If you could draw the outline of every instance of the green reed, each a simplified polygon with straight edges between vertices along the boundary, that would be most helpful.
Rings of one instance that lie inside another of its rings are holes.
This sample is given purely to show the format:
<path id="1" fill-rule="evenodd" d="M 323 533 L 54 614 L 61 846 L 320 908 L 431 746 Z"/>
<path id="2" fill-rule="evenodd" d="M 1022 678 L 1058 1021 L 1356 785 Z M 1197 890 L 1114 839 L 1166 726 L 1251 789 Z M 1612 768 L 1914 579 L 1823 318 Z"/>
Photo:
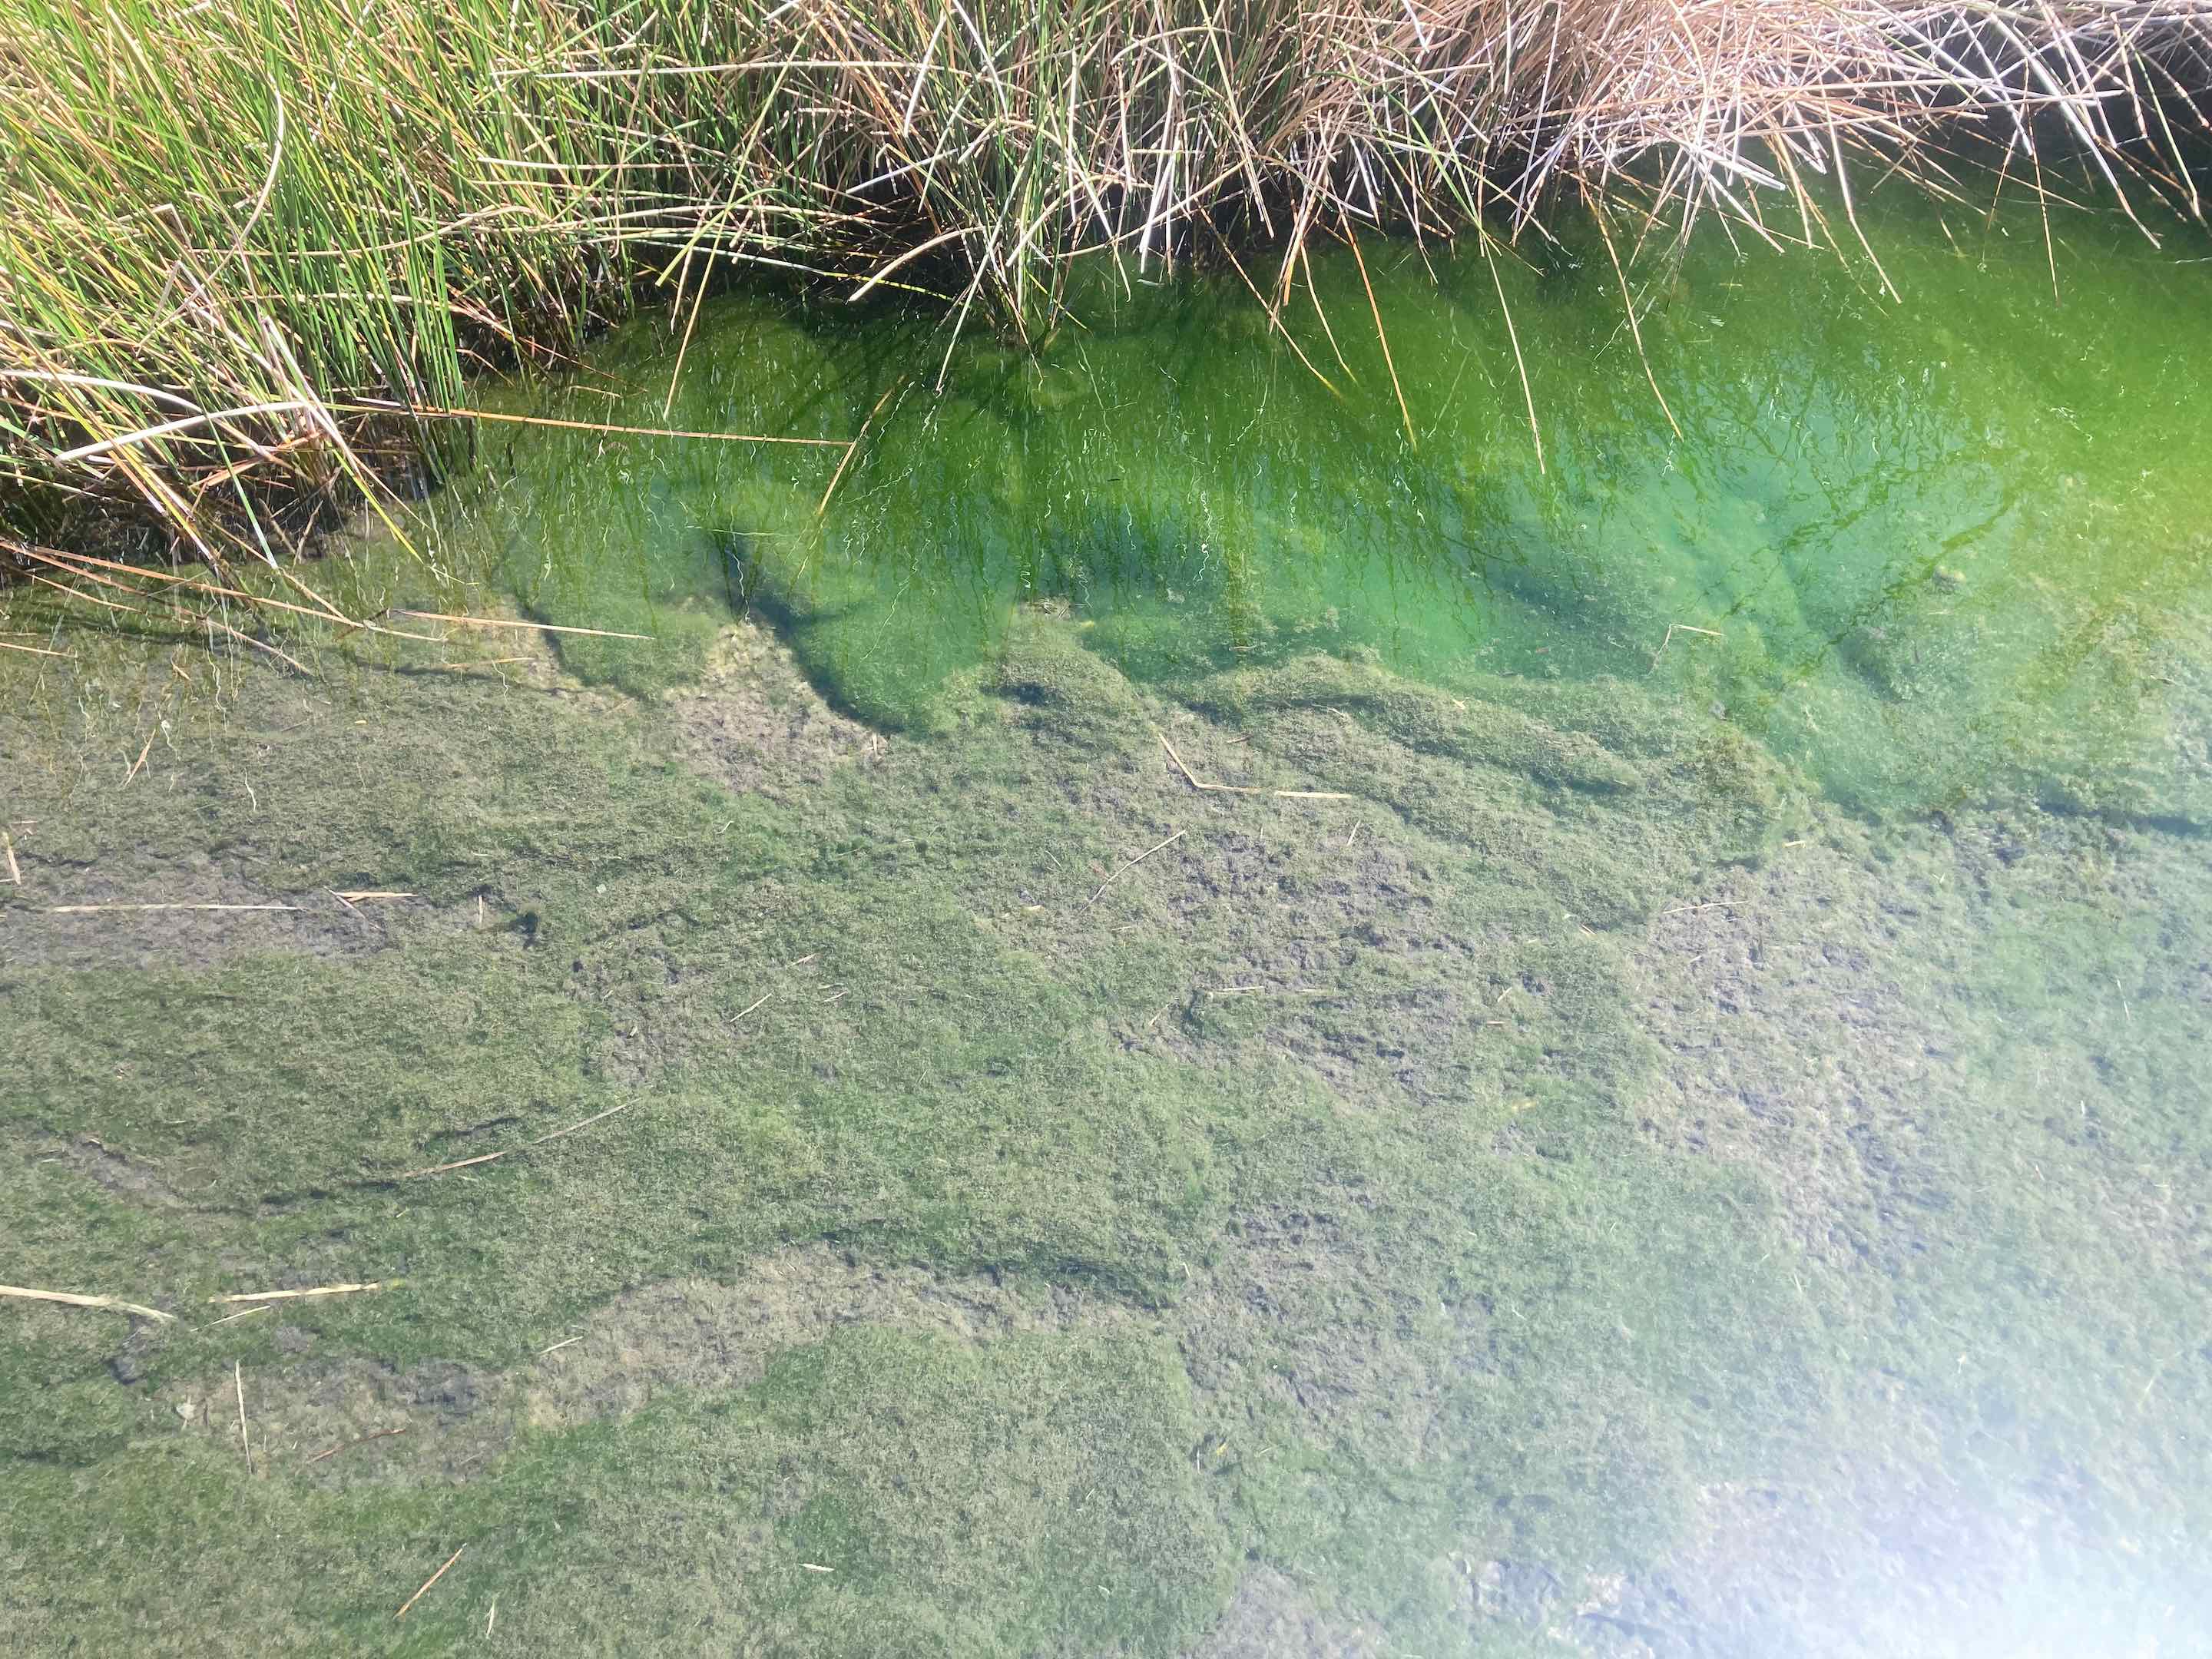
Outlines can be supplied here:
<path id="1" fill-rule="evenodd" d="M 181 552 L 276 556 L 320 505 L 371 497 L 399 457 L 452 444 L 471 371 L 517 360 L 554 361 L 642 295 L 672 299 L 678 330 L 711 274 L 744 264 L 921 290 L 954 317 L 1036 342 L 1057 324 L 1071 258 L 1102 257 L 1129 280 L 1216 247 L 1241 246 L 1255 293 L 1287 295 L 1308 240 L 1381 224 L 1429 234 L 1527 234 L 1550 199 L 1595 202 L 1620 261 L 1717 211 L 1770 240 L 1842 240 L 1805 185 L 1873 155 L 1948 189 L 1950 137 L 1996 137 L 2007 173 L 2033 181 L 2056 139 L 2122 195 L 2198 208 L 2183 155 L 2201 133 L 2212 25 L 2200 5 L 2099 0 L 1930 8 L 1873 0 L 391 0 L 354 9 L 318 0 L 0 0 L 0 531 L 16 544 L 86 544 L 88 525 L 150 521 Z"/>

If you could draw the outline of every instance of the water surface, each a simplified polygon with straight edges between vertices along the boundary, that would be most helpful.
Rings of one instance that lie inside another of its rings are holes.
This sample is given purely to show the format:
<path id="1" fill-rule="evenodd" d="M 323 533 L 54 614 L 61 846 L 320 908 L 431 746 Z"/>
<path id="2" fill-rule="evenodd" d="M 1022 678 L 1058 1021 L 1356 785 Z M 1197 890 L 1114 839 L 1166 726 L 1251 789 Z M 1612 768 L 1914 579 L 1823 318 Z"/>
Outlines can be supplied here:
<path id="1" fill-rule="evenodd" d="M 831 440 L 830 449 L 512 426 L 422 510 L 446 583 L 383 548 L 353 578 L 603 633 L 286 639 L 300 666 L 18 588 L 1 619 L 60 656 L 0 653 L 1 817 L 23 884 L 0 884 L 6 1276 L 174 1310 L 172 1324 L 52 1304 L 0 1304 L 0 1545 L 21 1650 L 1142 1656 L 2142 1655 L 2212 1650 L 2212 611 L 2206 247 L 2095 217 L 1942 212 L 1898 200 L 1862 210 L 1881 264 L 1701 238 L 1677 269 L 1640 268 L 1644 372 L 1603 246 L 1366 249 L 1318 255 L 1276 328 L 1233 276 L 1122 291 L 1102 267 L 1060 334 L 1034 354 L 908 312 L 734 296 L 616 335 L 569 379 L 494 393 L 529 418 Z M 224 1318 L 213 1297 L 368 1282 L 383 1286 Z"/>
<path id="2" fill-rule="evenodd" d="M 441 502 L 462 568 L 491 561 L 549 620 L 625 619 L 672 641 L 658 653 L 577 647 L 578 664 L 618 678 L 679 671 L 683 615 L 753 606 L 776 618 L 825 690 L 865 719 L 927 726 L 946 678 L 990 660 L 1018 605 L 1065 605 L 1097 651 L 1140 682 L 1173 687 L 1225 666 L 1328 652 L 1461 690 L 1510 678 L 1638 683 L 1678 700 L 1686 719 L 1732 720 L 1856 808 L 1925 810 L 2002 787 L 2075 808 L 2212 823 L 2201 770 L 2175 772 L 2170 672 L 2212 580 L 2212 300 L 2185 233 L 2160 249 L 2119 216 L 2063 216 L 1947 210 L 1899 194 L 1865 218 L 1875 252 L 1785 254 L 1712 230 L 1638 280 L 1640 353 L 1610 258 L 1592 234 L 1490 258 L 1473 246 L 1369 250 L 1376 303 L 1344 249 L 1316 258 L 1275 325 L 1235 277 L 1152 288 L 1094 266 L 1072 318 L 1039 352 L 1010 349 L 978 326 L 951 344 L 934 319 L 738 298 L 708 304 L 678 358 L 661 322 L 635 325 L 562 386 L 519 393 L 515 406 L 572 420 L 863 441 L 839 477 L 842 451 L 532 432 L 490 445 L 486 482 Z"/>

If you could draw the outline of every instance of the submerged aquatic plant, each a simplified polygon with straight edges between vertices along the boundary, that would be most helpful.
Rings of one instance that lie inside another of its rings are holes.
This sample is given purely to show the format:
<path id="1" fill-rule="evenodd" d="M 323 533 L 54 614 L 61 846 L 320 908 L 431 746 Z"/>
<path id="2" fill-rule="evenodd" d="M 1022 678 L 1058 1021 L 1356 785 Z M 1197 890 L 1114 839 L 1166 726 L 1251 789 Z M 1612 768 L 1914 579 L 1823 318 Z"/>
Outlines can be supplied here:
<path id="1" fill-rule="evenodd" d="M 88 502 L 106 520 L 119 502 L 179 550 L 274 558 L 321 503 L 374 495 L 398 457 L 448 446 L 471 367 L 559 356 L 644 289 L 671 293 L 682 328 L 713 273 L 739 262 L 930 293 L 963 323 L 980 314 L 1030 340 L 1054 325 L 1072 258 L 1103 256 L 1129 275 L 1212 249 L 1265 245 L 1275 295 L 1288 293 L 1309 239 L 1376 224 L 1428 234 L 1519 234 L 1555 197 L 1587 203 L 1620 264 L 1716 211 L 1772 240 L 1833 240 L 1819 202 L 1850 203 L 1855 155 L 1948 189 L 1954 139 L 1988 143 L 2003 173 L 2039 181 L 2048 144 L 2084 156 L 2124 204 L 2143 192 L 2197 214 L 2187 148 L 2206 132 L 2212 9 L 2199 0 L 1996 0 L 1971 6 L 1850 0 L 1020 0 L 994 6 L 790 0 L 398 0 L 364 10 L 297 0 L 170 8 L 146 0 L 0 0 L 0 525 L 16 548 L 84 538 Z"/>

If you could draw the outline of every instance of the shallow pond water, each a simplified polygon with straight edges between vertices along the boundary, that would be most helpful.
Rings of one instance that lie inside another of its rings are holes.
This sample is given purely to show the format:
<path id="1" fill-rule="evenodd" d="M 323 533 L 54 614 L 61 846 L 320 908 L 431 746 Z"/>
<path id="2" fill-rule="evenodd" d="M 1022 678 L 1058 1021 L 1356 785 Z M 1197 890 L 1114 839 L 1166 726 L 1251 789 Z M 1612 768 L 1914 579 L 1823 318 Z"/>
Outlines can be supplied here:
<path id="1" fill-rule="evenodd" d="M 2170 1655 L 2212 1646 L 2212 267 L 2107 218 L 1939 211 L 1863 202 L 1874 263 L 1702 240 L 1650 290 L 1639 357 L 1601 242 L 1522 258 L 1375 245 L 1316 258 L 1277 331 L 1235 281 L 1095 290 L 1034 356 L 882 310 L 710 299 L 687 341 L 640 324 L 562 381 L 495 392 L 512 416 L 826 441 L 817 448 L 512 425 L 409 528 L 434 574 L 384 544 L 306 572 L 366 610 L 515 607 L 524 624 L 425 643 L 288 635 L 297 664 L 167 636 L 40 589 L 0 592 L 6 628 L 62 654 L 0 662 L 0 1221 L 13 1283 L 117 1296 L 179 1318 L 0 1300 L 0 1621 L 16 1651 L 1297 1656 Z"/>
<path id="2" fill-rule="evenodd" d="M 828 303 L 797 309 L 739 299 L 708 304 L 677 356 L 662 323 L 638 325 L 560 391 L 527 393 L 516 406 L 573 420 L 862 441 L 848 465 L 842 451 L 530 432 L 494 447 L 488 503 L 466 489 L 442 503 L 459 568 L 483 568 L 488 539 L 532 605 L 548 618 L 667 634 L 661 613 L 684 605 L 764 607 L 833 699 L 878 723 L 930 725 L 945 678 L 990 659 L 1018 604 L 1064 604 L 1096 650 L 1140 683 L 1174 687 L 1220 669 L 1325 651 L 1456 689 L 1504 677 L 1636 681 L 1679 700 L 1688 719 L 1728 718 L 1856 808 L 1927 810 L 2000 786 L 2075 807 L 2212 822 L 2202 781 L 2164 765 L 2174 739 L 2166 660 L 2175 615 L 2203 616 L 2212 580 L 2212 315 L 2197 243 L 2158 248 L 2118 216 L 2043 220 L 2029 207 L 1990 216 L 1897 197 L 1866 216 L 1875 257 L 1790 256 L 1714 232 L 1639 290 L 1641 356 L 1603 243 L 1594 235 L 1492 262 L 1472 247 L 1370 249 L 1375 302 L 1343 248 L 1302 270 L 1279 327 L 1232 278 L 1121 293 L 1109 270 L 1091 270 L 1090 302 L 1036 354 Z M 592 672 L 651 674 L 602 645 L 575 654 Z"/>

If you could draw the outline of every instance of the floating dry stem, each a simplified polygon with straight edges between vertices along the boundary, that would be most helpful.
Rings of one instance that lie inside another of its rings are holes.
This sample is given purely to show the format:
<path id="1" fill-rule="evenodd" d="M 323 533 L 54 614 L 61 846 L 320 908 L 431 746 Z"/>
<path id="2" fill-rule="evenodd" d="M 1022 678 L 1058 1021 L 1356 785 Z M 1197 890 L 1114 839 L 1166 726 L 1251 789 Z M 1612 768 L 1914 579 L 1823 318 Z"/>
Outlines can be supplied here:
<path id="1" fill-rule="evenodd" d="M 1217 781 L 1205 781 L 1197 778 L 1180 756 L 1164 732 L 1155 727 L 1155 733 L 1175 763 L 1194 789 L 1203 792 L 1253 795 L 1262 794 L 1287 799 L 1322 800 L 1352 800 L 1358 797 L 1341 792 L 1285 789 L 1257 786 L 1237 786 Z"/>
<path id="2" fill-rule="evenodd" d="M 1109 874 L 1086 902 L 1086 906 L 1095 903 L 1099 896 L 1121 875 L 1153 854 L 1182 837 L 1186 831 L 1179 830 L 1164 840 L 1135 856 Z"/>
<path id="3" fill-rule="evenodd" d="M 234 1375 L 236 1395 L 239 1431 L 240 1435 L 242 1456 L 251 1474 L 252 1467 L 242 1381 L 242 1366 L 240 1361 L 234 1360 Z"/>
<path id="4" fill-rule="evenodd" d="M 337 1285 L 311 1288 L 278 1290 L 217 1296 L 206 1298 L 210 1304 L 270 1303 L 282 1300 L 311 1298 L 376 1291 L 398 1285 L 404 1280 L 394 1280 Z"/>
<path id="5" fill-rule="evenodd" d="M 487 1164 L 563 1138 L 627 1109 L 631 1103 L 625 1102 L 568 1127 L 516 1146 L 492 1153 L 406 1172 L 392 1178 L 401 1180 L 417 1178 Z"/>
<path id="6" fill-rule="evenodd" d="M 478 410 L 408 405 L 369 402 L 335 404 L 331 407 L 356 412 L 397 415 L 415 418 L 479 421 L 605 434 L 826 448 L 848 447 L 848 441 L 632 426 L 521 415 Z"/>
<path id="7" fill-rule="evenodd" d="M 106 1296 L 93 1296 L 0 1285 L 0 1297 L 40 1301 L 87 1309 L 119 1311 L 165 1322 L 173 1322 L 176 1316 L 149 1306 Z"/>
<path id="8" fill-rule="evenodd" d="M 311 1455 L 302 1461 L 307 1464 L 315 1463 L 368 1442 L 405 1434 L 408 1431 L 404 1425 L 372 1433 L 352 1441 L 343 1443 Z"/>
<path id="9" fill-rule="evenodd" d="M 538 632 L 641 641 L 652 641 L 653 635 L 544 623 L 533 621 L 466 617 L 445 613 L 430 613 L 410 610 L 394 609 L 385 613 L 416 619 L 437 621 L 456 626 L 487 629 L 524 629 Z"/>
<path id="10" fill-rule="evenodd" d="M 864 421 L 860 430 L 848 446 L 817 506 L 816 517 L 818 520 L 825 514 L 831 498 L 876 419 L 895 394 L 907 384 L 906 377 L 902 377 L 883 392 Z"/>
<path id="11" fill-rule="evenodd" d="M 465 1545 L 454 1552 L 394 1613 L 395 1620 L 403 1618 L 445 1574 L 456 1561 L 465 1548 Z"/>
<path id="12" fill-rule="evenodd" d="M 111 903 L 48 906 L 46 913 L 55 915 L 81 915 L 106 913 L 185 912 L 297 912 L 299 906 L 285 903 L 152 902 L 149 903 Z"/>
<path id="13" fill-rule="evenodd" d="M 1663 653 L 1675 633 L 1681 632 L 1717 639 L 1723 639 L 1726 636 L 1717 630 L 1688 624 L 1674 623 L 1668 625 L 1660 646 L 1654 653 L 1654 665 Z"/>

